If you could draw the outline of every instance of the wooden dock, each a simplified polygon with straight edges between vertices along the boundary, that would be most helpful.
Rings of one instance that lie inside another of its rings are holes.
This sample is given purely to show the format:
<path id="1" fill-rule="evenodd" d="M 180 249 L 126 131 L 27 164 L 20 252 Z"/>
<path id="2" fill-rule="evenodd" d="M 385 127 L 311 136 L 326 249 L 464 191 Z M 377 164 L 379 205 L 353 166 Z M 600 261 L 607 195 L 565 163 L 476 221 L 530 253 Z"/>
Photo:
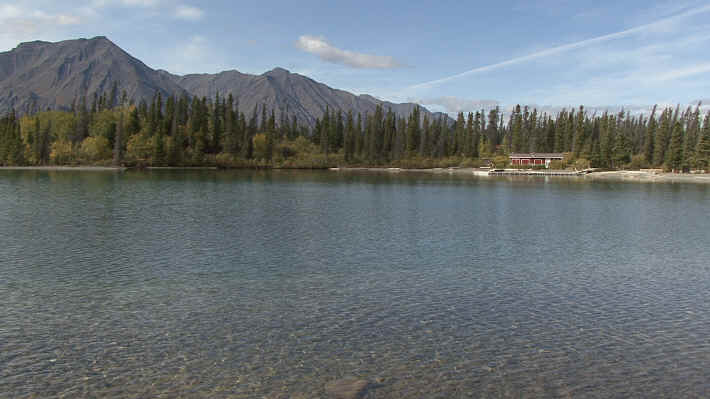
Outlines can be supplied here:
<path id="1" fill-rule="evenodd" d="M 588 173 L 585 171 L 577 171 L 555 170 L 527 170 L 523 169 L 519 170 L 515 169 L 496 169 L 488 171 L 488 176 L 582 176 Z"/>

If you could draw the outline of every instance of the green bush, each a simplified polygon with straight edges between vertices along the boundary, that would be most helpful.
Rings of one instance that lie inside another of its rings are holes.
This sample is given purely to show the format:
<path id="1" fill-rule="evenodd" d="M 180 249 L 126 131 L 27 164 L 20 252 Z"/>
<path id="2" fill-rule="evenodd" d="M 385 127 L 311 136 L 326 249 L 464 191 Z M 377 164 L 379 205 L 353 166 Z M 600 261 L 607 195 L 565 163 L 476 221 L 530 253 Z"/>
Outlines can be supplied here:
<path id="1" fill-rule="evenodd" d="M 647 163 L 644 155 L 640 154 L 632 156 L 630 164 L 628 166 L 629 169 L 637 170 L 642 169 L 648 168 L 648 163 Z"/>
<path id="2" fill-rule="evenodd" d="M 76 160 L 76 154 L 74 153 L 74 149 L 70 141 L 64 140 L 54 141 L 51 148 L 50 159 L 53 164 L 58 165 L 65 165 L 70 163 Z"/>
<path id="3" fill-rule="evenodd" d="M 108 139 L 104 137 L 87 137 L 81 144 L 81 153 L 84 158 L 90 161 L 94 162 L 111 158 L 112 154 Z"/>

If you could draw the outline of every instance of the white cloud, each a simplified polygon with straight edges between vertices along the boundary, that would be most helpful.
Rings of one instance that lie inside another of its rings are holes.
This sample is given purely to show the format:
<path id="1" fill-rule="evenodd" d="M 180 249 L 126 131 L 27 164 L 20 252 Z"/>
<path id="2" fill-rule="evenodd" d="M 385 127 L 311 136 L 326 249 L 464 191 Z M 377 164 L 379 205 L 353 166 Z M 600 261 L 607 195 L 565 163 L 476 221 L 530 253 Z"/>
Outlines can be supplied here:
<path id="1" fill-rule="evenodd" d="M 0 32 L 7 32 L 13 29 L 12 23 L 26 24 L 28 22 L 39 24 L 60 25 L 73 25 L 78 24 L 82 21 L 78 16 L 67 14 L 52 14 L 39 10 L 32 10 L 19 7 L 15 5 L 7 4 L 0 4 L 0 20 L 4 23 L 0 28 Z"/>
<path id="2" fill-rule="evenodd" d="M 160 0 L 121 0 L 121 3 L 128 6 L 152 7 L 158 5 L 159 2 L 160 4 Z"/>
<path id="3" fill-rule="evenodd" d="M 409 98 L 408 101 L 426 105 L 437 105 L 442 107 L 446 113 L 455 115 L 461 112 L 465 113 L 479 111 L 482 109 L 487 110 L 493 109 L 500 104 L 497 100 L 474 99 L 469 99 L 451 96 L 442 96 L 444 97 L 431 98 L 415 99 Z"/>
<path id="4" fill-rule="evenodd" d="M 14 48 L 19 42 L 41 39 L 55 39 L 60 36 L 58 33 L 67 27 L 77 25 L 83 22 L 81 17 L 77 15 L 69 13 L 52 13 L 40 10 L 36 7 L 27 7 L 22 3 L 9 4 L 5 3 L 0 3 L 0 51 Z"/>
<path id="5" fill-rule="evenodd" d="M 96 7 L 105 7 L 113 5 L 135 7 L 142 7 L 146 8 L 150 7 L 154 7 L 160 4 L 162 0 L 94 0 L 91 2 L 91 6 Z"/>
<path id="6" fill-rule="evenodd" d="M 347 50 L 343 50 L 336 47 L 327 42 L 326 38 L 303 35 L 298 40 L 296 44 L 298 48 L 309 53 L 317 55 L 322 60 L 333 63 L 341 64 L 356 68 L 381 69 L 387 69 L 396 68 L 401 66 L 392 56 L 382 56 L 359 53 Z"/>
<path id="7" fill-rule="evenodd" d="M 674 69 L 659 75 L 653 76 L 651 79 L 655 81 L 661 82 L 680 79 L 704 73 L 710 72 L 710 63 L 702 63 L 700 64 L 693 65 L 680 68 Z"/>
<path id="8" fill-rule="evenodd" d="M 175 17 L 186 20 L 193 21 L 200 20 L 204 15 L 204 11 L 199 8 L 187 5 L 179 5 L 175 11 Z"/>
<path id="9" fill-rule="evenodd" d="M 14 5 L 10 4 L 0 4 L 0 19 L 4 20 L 7 19 L 16 18 L 21 16 L 23 12 L 20 8 Z"/>
<path id="10" fill-rule="evenodd" d="M 183 42 L 174 47 L 165 49 L 160 53 L 162 62 L 154 67 L 165 69 L 172 73 L 179 74 L 202 73 L 216 73 L 225 70 L 229 68 L 229 64 L 224 61 L 222 53 L 211 46 L 210 42 L 206 37 L 199 35 L 193 35 Z"/>

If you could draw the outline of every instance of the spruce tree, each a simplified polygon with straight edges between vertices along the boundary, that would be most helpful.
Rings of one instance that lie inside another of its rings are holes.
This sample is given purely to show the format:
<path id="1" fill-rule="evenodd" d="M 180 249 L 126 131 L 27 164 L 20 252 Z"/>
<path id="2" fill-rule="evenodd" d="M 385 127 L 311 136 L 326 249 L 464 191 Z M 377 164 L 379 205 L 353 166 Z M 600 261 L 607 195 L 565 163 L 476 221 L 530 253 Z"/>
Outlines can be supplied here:
<path id="1" fill-rule="evenodd" d="M 584 126 L 585 120 L 584 107 L 581 105 L 577 114 L 575 129 L 574 133 L 573 150 L 573 154 L 575 158 L 578 158 L 581 154 L 585 139 L 585 131 Z"/>
<path id="2" fill-rule="evenodd" d="M 222 148 L 221 140 L 222 140 L 223 127 L 222 123 L 223 117 L 223 110 L 224 106 L 222 101 L 220 99 L 219 92 L 217 92 L 215 98 L 215 102 L 213 107 L 212 120 L 212 132 L 211 151 L 216 154 L 221 152 Z"/>
<path id="3" fill-rule="evenodd" d="M 555 131 L 554 148 L 554 152 L 561 153 L 565 151 L 565 146 L 564 133 L 566 122 L 567 112 L 563 109 L 557 116 L 555 123 Z"/>
<path id="4" fill-rule="evenodd" d="M 700 104 L 698 104 L 695 110 L 687 115 L 687 128 L 685 136 L 684 134 L 683 153 L 683 159 L 684 157 L 682 168 L 684 171 L 692 169 L 696 166 L 696 156 L 695 152 L 699 138 L 700 122 Z"/>
<path id="5" fill-rule="evenodd" d="M 343 114 L 341 110 L 339 109 L 336 115 L 335 122 L 335 136 L 334 141 L 333 139 L 334 144 L 332 148 L 334 152 L 338 152 L 343 146 L 344 142 L 344 137 L 345 127 L 344 123 Z"/>
<path id="6" fill-rule="evenodd" d="M 630 140 L 623 132 L 619 132 L 617 136 L 614 141 L 613 158 L 613 162 L 612 166 L 616 168 L 622 167 L 626 164 L 631 161 L 631 153 L 632 153 Z"/>
<path id="7" fill-rule="evenodd" d="M 355 143 L 355 152 L 359 157 L 363 157 L 364 148 L 363 131 L 363 127 L 362 114 L 358 113 L 357 121 L 355 129 L 356 138 Z"/>
<path id="8" fill-rule="evenodd" d="M 659 166 L 663 164 L 665 160 L 668 143 L 669 133 L 671 129 L 671 109 L 665 109 L 661 116 L 659 125 L 656 130 L 656 136 L 654 140 L 654 151 L 653 162 L 654 166 Z"/>
<path id="9" fill-rule="evenodd" d="M 419 152 L 419 156 L 423 158 L 429 157 L 431 152 L 430 146 L 431 138 L 431 125 L 428 114 L 425 114 L 423 120 L 422 133 L 420 139 Z"/>
<path id="10" fill-rule="evenodd" d="M 676 121 L 673 126 L 673 128 L 668 150 L 667 152 L 666 167 L 674 172 L 680 171 L 684 162 L 683 153 L 683 127 L 680 121 Z"/>
<path id="11" fill-rule="evenodd" d="M 24 154 L 24 145 L 22 140 L 20 124 L 16 119 L 11 129 L 13 133 L 11 138 L 11 142 L 9 150 L 10 165 L 15 166 L 21 166 L 26 164 L 26 160 Z"/>
<path id="12" fill-rule="evenodd" d="M 473 157 L 474 151 L 473 149 L 474 145 L 473 139 L 474 133 L 474 120 L 473 113 L 469 112 L 467 116 L 466 129 L 464 141 L 464 155 L 469 158 Z"/>
<path id="13" fill-rule="evenodd" d="M 184 156 L 183 151 L 184 142 L 183 129 L 178 124 L 178 116 L 176 112 L 173 117 L 170 129 L 170 135 L 172 138 L 172 143 L 169 149 L 168 159 L 168 163 L 175 166 L 182 165 Z"/>
<path id="14" fill-rule="evenodd" d="M 489 118 L 487 139 L 488 143 L 488 154 L 495 155 L 497 147 L 498 141 L 498 129 L 499 107 L 496 107 L 489 112 Z"/>
<path id="15" fill-rule="evenodd" d="M 320 132 L 318 132 L 320 138 L 320 142 L 321 152 L 327 156 L 329 151 L 329 141 L 330 119 L 330 110 L 327 105 L 323 118 L 322 122 L 320 124 Z"/>
<path id="16" fill-rule="evenodd" d="M 224 109 L 224 116 L 225 152 L 235 156 L 239 153 L 239 140 L 237 132 L 237 123 L 234 110 L 234 100 L 232 94 L 229 94 Z"/>
<path id="17" fill-rule="evenodd" d="M 39 163 L 46 166 L 49 162 L 51 150 L 51 138 L 50 138 L 52 127 L 52 123 L 50 118 L 46 127 L 42 131 L 39 138 L 39 153 L 38 151 L 39 159 Z"/>
<path id="18" fill-rule="evenodd" d="M 113 158 L 113 166 L 119 166 L 123 164 L 123 153 L 124 131 L 124 111 L 121 109 L 119 112 L 119 119 L 116 131 L 116 136 L 114 141 Z"/>
<path id="19" fill-rule="evenodd" d="M 457 117 L 455 124 L 454 131 L 454 137 L 451 144 L 452 144 L 451 153 L 455 155 L 459 156 L 463 155 L 463 147 L 465 132 L 465 120 L 463 112 L 458 112 Z"/>
<path id="20" fill-rule="evenodd" d="M 406 151 L 407 157 L 413 156 L 417 151 L 417 147 L 419 143 L 420 139 L 420 107 L 416 104 L 410 116 L 407 126 L 406 147 Z M 461 124 L 461 129 L 463 129 L 463 121 Z M 462 113 L 461 116 L 462 119 Z"/>
<path id="21" fill-rule="evenodd" d="M 477 111 L 474 117 L 472 139 L 471 137 L 472 149 L 472 158 L 480 158 L 479 149 L 479 145 L 481 134 L 481 120 L 482 116 L 481 112 Z"/>
<path id="22" fill-rule="evenodd" d="M 654 106 L 647 124 L 645 139 L 644 144 L 644 157 L 646 161 L 649 165 L 653 165 L 653 157 L 654 153 L 655 139 L 657 124 L 655 117 L 656 110 L 656 106 Z"/>
<path id="23" fill-rule="evenodd" d="M 698 142 L 696 149 L 696 163 L 698 167 L 704 169 L 707 174 L 710 170 L 710 112 L 708 112 L 704 119 L 701 136 Z"/>
<path id="24" fill-rule="evenodd" d="M 345 127 L 344 150 L 344 155 L 346 163 L 352 162 L 354 157 L 355 137 L 355 128 L 352 110 L 349 110 L 346 117 Z"/>
<path id="25" fill-rule="evenodd" d="M 514 153 L 521 153 L 523 148 L 522 143 L 522 125 L 523 121 L 522 118 L 520 105 L 516 105 L 511 117 L 512 118 L 511 133 L 511 151 Z"/>
<path id="26" fill-rule="evenodd" d="M 165 141 L 164 136 L 160 128 L 157 133 L 153 137 L 153 146 L 152 161 L 152 165 L 157 166 L 163 166 L 166 160 Z"/>

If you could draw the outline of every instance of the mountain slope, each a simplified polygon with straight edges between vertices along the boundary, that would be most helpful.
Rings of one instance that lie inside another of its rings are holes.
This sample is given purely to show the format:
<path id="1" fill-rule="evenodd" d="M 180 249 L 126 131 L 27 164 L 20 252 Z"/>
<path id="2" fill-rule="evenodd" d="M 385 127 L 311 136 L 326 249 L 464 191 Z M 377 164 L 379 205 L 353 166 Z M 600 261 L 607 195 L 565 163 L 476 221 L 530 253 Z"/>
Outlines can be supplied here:
<path id="1" fill-rule="evenodd" d="M 232 93 L 239 102 L 240 109 L 248 114 L 257 106 L 266 105 L 267 109 L 274 109 L 278 121 L 282 111 L 290 116 L 295 114 L 300 122 L 312 126 L 317 118 L 321 117 L 328 107 L 332 110 L 339 109 L 346 111 L 351 110 L 356 114 L 374 113 L 377 105 L 382 105 L 385 109 L 390 108 L 399 115 L 410 115 L 416 104 L 411 103 L 397 104 L 379 100 L 371 96 L 365 95 L 358 96 L 346 91 L 335 89 L 299 74 L 293 73 L 281 68 L 276 68 L 261 75 L 250 75 L 235 71 L 227 71 L 216 74 L 197 74 L 181 76 L 170 75 L 176 83 L 195 96 L 213 98 L 219 93 L 222 97 Z"/>
<path id="2" fill-rule="evenodd" d="M 23 113 L 46 108 L 59 109 L 68 109 L 74 100 L 110 90 L 114 82 L 119 82 L 121 90 L 125 90 L 129 98 L 151 98 L 157 89 L 165 95 L 184 93 L 183 89 L 165 76 L 150 68 L 124 51 L 103 36 L 91 39 L 72 40 L 55 43 L 37 41 L 21 44 L 11 51 L 0 53 L 0 111 L 7 112 L 11 107 Z"/>
<path id="3" fill-rule="evenodd" d="M 360 113 L 373 113 L 378 103 L 402 116 L 409 115 L 416 104 L 396 104 L 382 101 L 366 95 L 358 96 L 342 90 L 334 89 L 307 77 L 278 68 L 260 75 L 245 74 L 234 70 L 213 74 L 174 75 L 164 71 L 156 71 L 128 54 L 105 37 L 97 37 L 92 39 L 70 40 L 56 43 L 40 42 L 23 43 L 13 50 L 0 54 L 0 112 L 6 112 L 12 108 L 22 112 L 30 112 L 41 109 L 68 109 L 76 99 L 111 90 L 112 82 L 118 82 L 120 91 L 126 90 L 128 98 L 135 100 L 149 99 L 158 91 L 165 95 L 186 93 L 192 96 L 214 98 L 217 93 L 224 96 L 232 93 L 239 102 L 240 109 L 248 114 L 257 106 L 266 105 L 267 109 L 273 109 L 278 121 L 284 112 L 289 118 L 294 114 L 300 123 L 313 126 L 316 119 L 321 117 L 327 108 Z"/>

